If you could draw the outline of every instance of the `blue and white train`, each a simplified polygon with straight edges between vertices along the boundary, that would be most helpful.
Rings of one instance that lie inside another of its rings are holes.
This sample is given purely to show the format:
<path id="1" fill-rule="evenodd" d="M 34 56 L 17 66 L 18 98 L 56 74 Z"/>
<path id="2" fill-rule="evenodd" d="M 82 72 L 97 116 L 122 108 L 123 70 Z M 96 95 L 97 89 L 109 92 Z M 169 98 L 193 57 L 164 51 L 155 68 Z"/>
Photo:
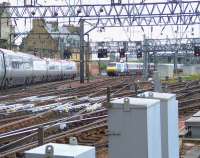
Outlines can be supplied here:
<path id="1" fill-rule="evenodd" d="M 77 73 L 77 66 L 75 62 L 71 61 L 62 60 L 50 59 L 43 59 L 30 54 L 22 53 L 4 49 L 0 49 L 0 88 L 7 88 L 15 86 L 24 85 L 29 85 L 34 83 L 52 81 L 67 79 L 74 79 Z"/>
<path id="2" fill-rule="evenodd" d="M 140 74 L 141 76 L 143 69 L 143 63 L 139 63 L 125 62 L 112 62 L 108 64 L 107 68 L 107 72 L 108 76 L 112 76 L 127 75 L 133 75 Z M 151 63 L 148 65 L 150 74 L 152 74 L 155 69 L 155 67 L 153 63 Z"/>

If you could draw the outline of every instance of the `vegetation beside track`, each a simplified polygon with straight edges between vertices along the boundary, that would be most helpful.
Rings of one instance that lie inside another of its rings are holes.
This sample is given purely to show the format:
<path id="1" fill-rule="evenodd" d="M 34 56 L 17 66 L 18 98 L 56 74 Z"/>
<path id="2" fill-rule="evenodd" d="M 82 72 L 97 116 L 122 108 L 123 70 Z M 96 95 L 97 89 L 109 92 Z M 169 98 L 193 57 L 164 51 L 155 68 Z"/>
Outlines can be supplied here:
<path id="1" fill-rule="evenodd" d="M 195 81 L 200 80 L 200 74 L 192 74 L 194 75 L 182 76 L 175 76 L 172 78 L 167 79 L 169 80 L 162 80 L 162 83 L 174 84 L 178 82 L 179 82 L 179 78 L 181 78 L 182 81 Z"/>

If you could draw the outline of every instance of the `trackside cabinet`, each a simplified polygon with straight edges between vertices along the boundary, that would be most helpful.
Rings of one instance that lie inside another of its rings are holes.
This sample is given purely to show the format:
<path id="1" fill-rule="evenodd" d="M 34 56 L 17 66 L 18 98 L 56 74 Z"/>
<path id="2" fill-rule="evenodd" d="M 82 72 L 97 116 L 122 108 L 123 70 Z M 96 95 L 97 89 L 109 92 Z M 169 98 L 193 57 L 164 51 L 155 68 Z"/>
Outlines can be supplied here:
<path id="1" fill-rule="evenodd" d="M 179 158 L 179 140 L 178 121 L 178 102 L 176 99 L 176 95 L 174 94 L 166 93 L 150 92 L 146 92 L 138 95 L 140 95 L 143 99 L 143 97 L 153 99 L 159 99 L 160 101 L 160 105 L 161 125 L 161 134 L 162 152 L 162 158 Z"/>
<path id="2" fill-rule="evenodd" d="M 108 112 L 108 124 L 109 146 L 109 158 L 161 158 L 161 142 L 160 137 L 161 139 L 160 122 L 160 101 L 153 99 L 132 98 L 128 98 L 118 99 L 111 101 Z"/>
<path id="3" fill-rule="evenodd" d="M 200 111 L 199 111 L 196 113 L 191 117 L 185 121 L 185 125 L 188 131 L 188 137 L 196 138 L 200 138 Z"/>
<path id="4" fill-rule="evenodd" d="M 29 150 L 25 152 L 25 158 L 95 158 L 96 153 L 95 152 L 95 147 L 78 145 L 65 144 L 49 143 Z"/>

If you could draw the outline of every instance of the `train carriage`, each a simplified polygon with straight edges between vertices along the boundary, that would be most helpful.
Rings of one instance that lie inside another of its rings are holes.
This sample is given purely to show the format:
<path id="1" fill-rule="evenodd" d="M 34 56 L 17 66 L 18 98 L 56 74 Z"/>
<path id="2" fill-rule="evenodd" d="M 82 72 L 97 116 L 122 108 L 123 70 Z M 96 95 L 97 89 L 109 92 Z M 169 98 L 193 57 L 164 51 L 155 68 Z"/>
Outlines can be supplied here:
<path id="1" fill-rule="evenodd" d="M 115 76 L 124 75 L 128 73 L 128 68 L 126 63 L 114 62 L 112 62 L 108 64 L 107 69 L 107 74 L 110 76 Z"/>
<path id="2" fill-rule="evenodd" d="M 75 62 L 69 61 L 50 59 L 43 59 L 30 54 L 23 53 L 19 52 L 12 52 L 14 51 L 4 49 L 0 49 L 0 80 L 1 86 L 0 88 L 7 88 L 20 85 L 28 85 L 33 83 L 49 81 L 61 80 L 62 79 L 71 78 L 75 76 L 77 72 L 77 66 Z"/>
<path id="3" fill-rule="evenodd" d="M 64 79 L 68 79 L 75 78 L 77 71 L 76 63 L 75 62 L 62 60 L 61 63 L 62 76 Z"/>
<path id="4" fill-rule="evenodd" d="M 61 70 L 61 61 L 53 59 L 47 59 L 47 75 L 48 81 L 53 81 L 62 79 Z"/>
<path id="5" fill-rule="evenodd" d="M 4 60 L 4 64 L 3 62 L 4 68 L 4 76 L 2 80 L 2 86 L 6 87 L 10 87 L 25 84 L 29 84 L 31 80 L 32 76 L 32 69 L 33 71 L 32 61 L 31 57 L 23 53 L 18 52 L 16 53 L 13 52 L 13 51 L 1 49 L 2 54 L 3 52 Z"/>
<path id="6" fill-rule="evenodd" d="M 33 60 L 33 83 L 44 82 L 47 80 L 47 61 L 37 57 L 34 57 Z"/>
<path id="7" fill-rule="evenodd" d="M 21 58 L 21 65 L 20 63 L 21 68 L 19 72 L 21 73 L 19 74 L 18 74 L 21 79 L 19 82 L 19 85 L 21 85 L 25 83 L 27 85 L 31 84 L 32 83 L 33 73 L 33 56 L 28 54 L 17 52 L 18 58 Z M 13 74 L 13 82 L 15 82 L 15 77 Z M 16 71 L 13 68 L 12 71 L 13 69 L 12 74 Z M 16 85 L 15 83 L 12 85 Z"/>

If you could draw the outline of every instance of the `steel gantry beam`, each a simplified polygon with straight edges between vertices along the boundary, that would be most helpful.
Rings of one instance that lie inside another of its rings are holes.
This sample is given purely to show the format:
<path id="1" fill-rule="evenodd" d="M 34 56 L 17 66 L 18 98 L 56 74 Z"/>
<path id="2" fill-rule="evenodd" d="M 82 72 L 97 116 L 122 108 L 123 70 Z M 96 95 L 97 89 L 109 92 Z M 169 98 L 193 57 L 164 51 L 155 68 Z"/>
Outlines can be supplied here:
<path id="1" fill-rule="evenodd" d="M 143 52 L 173 52 L 177 51 L 181 52 L 190 51 L 194 51 L 194 46 L 200 46 L 200 38 L 176 38 L 172 39 L 145 39 L 146 42 L 144 43 L 142 48 Z"/>
<path id="2" fill-rule="evenodd" d="M 120 48 L 124 48 L 124 43 L 128 46 L 127 48 L 127 52 L 136 52 L 136 46 L 138 42 L 142 44 L 142 41 L 110 41 L 104 42 L 106 41 L 102 41 L 100 42 L 90 42 L 91 50 L 94 54 L 94 52 L 97 53 L 99 48 L 105 48 L 109 50 L 111 52 L 118 52 Z"/>
<path id="3" fill-rule="evenodd" d="M 81 46 L 80 52 L 81 56 L 80 65 L 80 78 L 81 82 L 84 82 L 84 68 L 81 67 L 84 67 L 84 22 L 89 21 L 95 23 L 95 27 L 101 27 L 136 26 L 140 26 L 177 25 L 185 25 L 200 24 L 200 0 L 193 1 L 178 1 L 160 2 L 148 3 L 150 2 L 134 3 L 105 4 L 75 5 L 64 5 L 60 6 L 58 5 L 46 6 L 48 5 L 40 6 L 33 5 L 15 6 L 1 6 L 1 11 L 9 11 L 10 15 L 2 17 L 0 18 L 18 18 L 16 19 L 25 18 L 58 18 L 69 19 L 73 18 L 73 21 L 77 21 L 81 22 L 81 32 L 80 36 Z M 151 51 L 150 46 L 145 43 L 149 41 L 144 41 L 145 48 L 144 51 Z"/>
<path id="4" fill-rule="evenodd" d="M 123 43 L 127 43 L 128 47 L 128 52 L 136 52 L 137 50 L 136 45 L 141 44 L 141 48 L 142 52 L 173 52 L 177 51 L 181 52 L 190 51 L 194 51 L 194 46 L 200 46 L 200 38 L 171 38 L 167 39 L 146 39 L 143 41 L 113 41 L 103 42 L 105 41 L 99 42 L 91 42 L 92 53 L 93 52 L 97 52 L 99 48 L 104 47 L 102 48 L 106 48 L 110 51 L 117 51 L 120 49 L 118 48 L 123 48 Z"/>
<path id="5" fill-rule="evenodd" d="M 89 20 L 93 21 L 101 26 L 143 26 L 166 25 L 179 25 L 200 24 L 200 1 L 195 1 L 166 2 L 146 3 L 131 3 L 115 5 L 107 4 L 102 4 L 94 5 L 96 4 L 86 5 L 77 5 L 47 6 L 3 6 L 0 8 L 9 10 L 11 18 L 68 18 L 74 18 L 78 21 L 81 19 Z M 5 16 L 1 18 L 6 18 Z"/>
<path id="6" fill-rule="evenodd" d="M 173 52 L 174 68 L 174 72 L 177 73 L 178 67 L 177 65 L 178 63 L 177 59 L 179 52 L 185 53 L 189 52 L 194 51 L 194 47 L 196 46 L 200 46 L 200 38 L 176 38 L 172 39 L 146 39 L 144 40 L 142 49 L 144 53 L 144 55 L 148 55 L 149 52 L 157 53 L 158 52 Z M 144 74 L 145 80 L 148 73 L 146 66 L 144 69 Z M 144 59 L 144 64 L 146 64 L 147 65 L 149 61 Z M 188 57 L 188 56 L 189 55 L 185 56 Z"/>

